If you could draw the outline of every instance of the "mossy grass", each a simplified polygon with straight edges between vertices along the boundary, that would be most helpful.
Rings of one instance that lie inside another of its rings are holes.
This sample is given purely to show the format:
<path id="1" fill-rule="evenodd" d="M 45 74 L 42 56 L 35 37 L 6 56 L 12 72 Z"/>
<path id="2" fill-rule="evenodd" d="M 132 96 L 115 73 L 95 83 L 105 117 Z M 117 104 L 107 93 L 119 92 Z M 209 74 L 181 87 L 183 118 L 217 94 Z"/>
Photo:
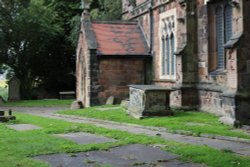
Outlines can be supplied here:
<path id="1" fill-rule="evenodd" d="M 147 118 L 139 120 L 132 117 L 125 112 L 123 108 L 101 111 L 96 109 L 101 107 L 102 106 L 94 107 L 77 110 L 68 110 L 57 112 L 60 114 L 72 115 L 86 117 L 94 118 L 113 121 L 125 123 L 129 123 L 142 125 L 147 126 L 163 127 L 167 129 L 171 132 L 185 131 L 190 133 L 196 136 L 200 136 L 202 134 L 208 134 L 224 136 L 244 138 L 245 139 L 250 139 L 250 135 L 243 132 L 237 131 L 231 131 L 235 128 L 233 126 L 225 125 L 219 122 L 217 116 L 204 112 L 192 111 L 186 112 L 188 111 L 175 110 L 173 111 L 174 115 L 165 117 L 157 117 Z M 103 106 L 102 107 L 106 108 L 110 108 L 112 106 Z M 112 107 L 117 107 L 116 105 Z"/>
<path id="2" fill-rule="evenodd" d="M 117 130 L 113 130 L 97 127 L 93 125 L 76 123 L 72 123 L 60 120 L 39 117 L 30 115 L 20 114 L 14 114 L 17 116 L 17 120 L 9 123 L 10 124 L 20 124 L 18 123 L 32 124 L 43 127 L 42 129 L 30 131 L 20 132 L 7 128 L 5 124 L 0 124 L 0 143 L 1 147 L 0 158 L 0 167 L 12 167 L 16 166 L 21 167 L 47 167 L 48 165 L 40 161 L 34 160 L 31 157 L 44 154 L 63 153 L 69 153 L 73 155 L 74 153 L 95 150 L 106 150 L 112 147 L 130 144 L 135 144 L 160 145 L 164 147 L 162 149 L 182 156 L 182 160 L 191 161 L 204 164 L 210 166 L 218 167 L 225 166 L 230 167 L 236 166 L 245 167 L 250 166 L 250 158 L 237 156 L 228 151 L 221 151 L 205 146 L 196 146 L 188 144 L 179 143 L 174 141 L 168 141 L 164 140 L 158 136 L 151 137 L 141 134 L 133 134 L 126 132 Z M 64 133 L 68 133 L 70 132 L 87 132 L 101 135 L 116 139 L 118 142 L 113 142 L 98 144 L 79 145 L 71 141 L 61 138 L 56 137 L 52 134 Z"/>
<path id="3" fill-rule="evenodd" d="M 49 107 L 64 106 L 68 106 L 74 101 L 72 100 L 63 100 L 51 99 L 48 99 L 44 100 L 25 100 L 17 101 L 7 102 L 2 105 L 2 106 L 13 107 Z"/>

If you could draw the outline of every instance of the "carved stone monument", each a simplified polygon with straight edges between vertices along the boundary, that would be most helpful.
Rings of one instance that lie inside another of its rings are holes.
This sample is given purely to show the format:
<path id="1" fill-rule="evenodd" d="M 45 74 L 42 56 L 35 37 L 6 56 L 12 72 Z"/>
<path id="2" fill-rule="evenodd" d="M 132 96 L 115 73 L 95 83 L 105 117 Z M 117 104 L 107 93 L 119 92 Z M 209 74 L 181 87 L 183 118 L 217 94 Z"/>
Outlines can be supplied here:
<path id="1" fill-rule="evenodd" d="M 9 82 L 9 88 L 8 99 L 9 101 L 13 101 L 20 100 L 20 80 L 15 76 L 11 78 Z"/>
<path id="2" fill-rule="evenodd" d="M 141 118 L 151 116 L 163 116 L 170 115 L 172 114 L 170 110 L 169 103 L 169 95 L 172 90 L 170 88 L 157 86 L 155 85 L 130 85 L 130 96 L 128 109 L 128 113 L 134 117 L 137 118 Z"/>

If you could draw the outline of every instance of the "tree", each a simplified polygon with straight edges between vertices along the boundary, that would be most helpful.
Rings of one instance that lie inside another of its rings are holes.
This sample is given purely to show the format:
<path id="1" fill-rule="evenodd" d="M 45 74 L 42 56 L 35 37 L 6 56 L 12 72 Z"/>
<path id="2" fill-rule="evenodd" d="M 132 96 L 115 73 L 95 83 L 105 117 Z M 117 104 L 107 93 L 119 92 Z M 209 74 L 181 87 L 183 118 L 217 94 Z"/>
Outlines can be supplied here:
<path id="1" fill-rule="evenodd" d="M 23 99 L 29 99 L 33 96 L 35 88 L 42 88 L 52 92 L 56 92 L 64 90 L 71 90 L 75 88 L 75 77 L 73 76 L 75 65 L 75 50 L 79 33 L 81 12 L 79 12 L 80 0 L 4 0 L 0 0 L 0 68 L 8 66 L 9 71 L 21 80 L 21 95 Z M 120 19 L 121 15 L 121 0 L 112 1 L 110 0 L 94 0 L 91 4 L 91 13 L 93 19 L 106 20 L 113 20 Z"/>
<path id="2" fill-rule="evenodd" d="M 90 11 L 91 9 L 90 15 L 91 13 L 91 18 L 95 20 L 119 20 L 121 19 L 122 7 L 122 0 L 93 0 L 90 6 Z"/>
<path id="3" fill-rule="evenodd" d="M 56 25 L 53 21 L 56 16 L 54 12 L 49 7 L 45 6 L 43 0 L 2 0 L 0 3 L 0 28 L 1 32 L 0 37 L 1 41 L 0 46 L 0 56 L 1 64 L 5 64 L 9 66 L 13 71 L 16 76 L 21 80 L 21 92 L 22 98 L 26 99 L 31 97 L 32 93 L 32 88 L 41 81 L 40 76 L 36 74 L 38 70 L 43 69 L 43 62 L 36 63 L 37 61 L 46 58 L 46 56 L 51 54 L 47 48 L 52 44 L 53 40 L 57 38 L 63 32 L 60 26 Z"/>

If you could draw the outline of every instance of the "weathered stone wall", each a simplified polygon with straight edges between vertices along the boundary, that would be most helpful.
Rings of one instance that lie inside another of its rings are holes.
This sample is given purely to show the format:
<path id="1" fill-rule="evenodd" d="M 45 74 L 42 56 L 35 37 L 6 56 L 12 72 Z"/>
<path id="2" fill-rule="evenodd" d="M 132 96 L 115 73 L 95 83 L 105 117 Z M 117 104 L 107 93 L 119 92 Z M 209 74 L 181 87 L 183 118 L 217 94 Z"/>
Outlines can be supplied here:
<path id="1" fill-rule="evenodd" d="M 144 76 L 144 60 L 142 59 L 138 59 L 114 58 L 116 59 L 110 58 L 106 58 L 108 59 L 99 59 L 99 68 L 98 85 L 96 85 L 98 89 L 98 99 L 100 103 L 100 104 L 104 104 L 106 101 L 108 97 L 113 96 L 115 97 L 115 101 L 116 103 L 120 103 L 120 101 L 125 99 L 129 97 L 129 92 L 128 85 L 132 85 L 136 84 L 139 85 L 143 85 L 145 77 Z"/>
<path id="2" fill-rule="evenodd" d="M 236 119 L 240 121 L 244 124 L 246 124 L 250 125 L 250 55 L 249 57 L 250 51 L 250 47 L 249 43 L 250 39 L 250 10 L 250 1 L 246 0 L 242 0 L 242 2 L 240 6 L 240 10 L 241 10 L 243 14 L 243 18 L 240 17 L 236 18 L 240 21 L 243 20 L 242 27 L 243 31 L 244 29 L 243 35 L 237 49 L 238 53 L 237 58 L 238 86 L 238 94 L 236 97 Z"/>
<path id="3" fill-rule="evenodd" d="M 187 31 L 187 26 L 190 25 L 195 28 L 195 22 L 190 22 L 194 17 L 192 12 L 186 13 L 187 8 L 193 8 L 193 4 L 188 6 L 184 4 L 177 1 L 163 0 L 154 0 L 152 4 L 152 8 L 148 8 L 150 5 L 150 1 L 146 1 L 143 3 L 136 3 L 141 4 L 136 7 L 132 12 L 124 13 L 126 19 L 138 20 L 144 32 L 149 45 L 150 45 L 150 19 L 153 25 L 152 31 L 153 33 L 152 45 L 153 55 L 153 83 L 157 85 L 171 87 L 178 87 L 180 90 L 176 91 L 171 94 L 171 105 L 174 106 L 179 107 L 183 104 L 192 106 L 195 102 L 197 105 L 197 93 L 188 91 L 181 91 L 181 87 L 184 78 L 187 83 L 196 83 L 196 75 L 193 74 L 198 72 L 196 68 L 197 63 L 194 63 L 197 58 L 196 47 L 196 35 L 192 34 L 197 31 L 195 29 L 189 33 L 189 45 L 190 49 L 184 51 L 185 46 L 188 45 L 187 40 L 188 36 Z M 176 33 L 176 49 L 179 53 L 176 57 L 176 80 L 162 79 L 161 76 L 161 50 L 160 21 L 160 15 L 166 13 L 172 9 L 176 9 L 176 19 L 175 23 Z M 189 100 L 182 98 L 182 92 L 187 93 L 188 96 L 184 96 Z M 190 105 L 190 98 L 196 98 Z M 150 12 L 152 12 L 152 18 L 150 18 Z M 185 60 L 185 64 L 183 64 L 183 59 Z M 185 69 L 185 73 L 183 73 L 183 69 Z M 191 19 L 187 20 L 189 16 Z"/>
<path id="4" fill-rule="evenodd" d="M 152 9 L 144 6 L 150 6 L 150 1 L 145 2 L 135 8 L 129 12 L 124 13 L 124 18 L 134 20 L 138 19 L 145 33 L 146 38 L 150 45 L 150 32 L 153 31 L 153 83 L 162 86 L 175 87 L 179 89 L 171 94 L 171 105 L 186 107 L 190 106 L 197 107 L 202 110 L 214 113 L 221 116 L 223 122 L 231 124 L 236 120 L 242 120 L 249 123 L 250 113 L 250 60 L 249 55 L 250 51 L 250 47 L 249 43 L 250 39 L 250 0 L 237 1 L 233 7 L 232 23 L 233 37 L 232 42 L 236 42 L 231 46 L 225 48 L 225 70 L 217 70 L 212 59 L 216 54 L 215 41 L 216 36 L 215 29 L 211 23 L 215 22 L 215 3 L 224 2 L 229 2 L 225 0 L 218 1 L 209 0 L 183 1 L 185 2 L 174 0 L 153 0 Z M 171 80 L 161 79 L 160 74 L 161 59 L 160 36 L 160 14 L 176 8 L 178 18 L 176 24 L 177 30 L 177 52 L 179 52 L 176 58 L 176 68 L 177 72 L 175 80 Z M 150 10 L 153 14 L 153 29 L 150 29 Z M 239 35 L 239 39 L 235 38 Z"/>
<path id="5" fill-rule="evenodd" d="M 148 10 L 146 14 L 134 16 L 135 18 L 133 19 L 138 19 L 145 33 L 146 39 L 147 39 L 149 44 L 150 44 L 150 19 L 152 19 L 153 29 L 152 28 L 153 33 L 153 37 L 152 41 L 153 43 L 152 47 L 153 51 L 153 81 L 156 85 L 165 86 L 171 87 L 179 85 L 182 83 L 182 60 L 181 56 L 176 56 L 176 80 L 173 80 L 161 79 L 160 75 L 161 71 L 161 57 L 160 40 L 161 42 L 160 33 L 160 15 L 172 9 L 176 9 L 176 19 L 180 17 L 184 18 L 185 14 L 185 7 L 180 6 L 176 1 L 167 2 L 167 1 L 163 2 L 157 1 L 155 1 L 153 6 L 152 9 L 152 18 L 150 18 L 150 13 Z M 177 48 L 181 48 L 186 42 L 186 36 L 185 19 L 184 22 L 176 22 L 176 40 Z M 171 105 L 174 106 L 180 106 L 181 104 L 181 95 L 180 91 L 176 91 L 178 92 L 173 92 L 171 95 Z M 158 6 L 161 2 L 162 5 Z"/>
<path id="6" fill-rule="evenodd" d="M 210 45 L 212 45 L 213 37 L 216 31 L 210 26 L 214 22 L 213 17 L 215 10 L 213 3 L 217 3 L 213 1 L 206 3 L 202 0 L 197 0 L 198 10 L 198 52 L 199 60 L 198 64 L 199 72 L 199 87 L 198 85 L 199 93 L 200 109 L 211 112 L 218 115 L 222 116 L 221 121 L 226 123 L 233 124 L 237 117 L 237 108 L 241 108 L 240 110 L 243 111 L 242 107 L 237 107 L 238 103 L 239 104 L 245 103 L 238 100 L 241 98 L 236 98 L 236 95 L 239 89 L 238 89 L 241 84 L 241 78 L 240 74 L 245 65 L 246 59 L 242 60 L 242 53 L 248 53 L 241 44 L 243 39 L 242 36 L 239 40 L 240 42 L 230 47 L 225 49 L 226 54 L 225 57 L 225 69 L 226 70 L 214 73 L 211 63 L 212 63 L 210 59 L 213 55 L 213 50 L 210 50 Z M 233 36 L 239 34 L 243 34 L 244 37 L 248 32 L 242 30 L 248 30 L 245 28 L 243 29 L 243 22 L 242 18 L 248 18 L 249 15 L 243 14 L 243 6 L 247 6 L 246 2 L 240 1 L 239 6 L 233 8 L 233 14 L 232 19 L 233 27 Z M 245 40 L 244 43 L 248 43 Z"/>
<path id="7" fill-rule="evenodd" d="M 249 89 L 248 90 L 250 89 L 250 57 L 249 55 L 250 51 L 250 47 L 249 43 L 250 39 L 250 11 L 249 9 L 250 5 L 250 1 L 244 0 L 243 0 L 243 4 L 240 7 L 241 12 L 242 10 L 243 16 L 244 17 L 240 17 L 240 15 L 236 18 L 241 21 L 243 22 L 241 23 L 242 27 L 241 29 L 243 29 L 244 30 L 243 35 L 237 49 L 238 53 L 237 62 L 237 69 L 239 82 L 238 80 L 239 89 L 242 91 Z"/>

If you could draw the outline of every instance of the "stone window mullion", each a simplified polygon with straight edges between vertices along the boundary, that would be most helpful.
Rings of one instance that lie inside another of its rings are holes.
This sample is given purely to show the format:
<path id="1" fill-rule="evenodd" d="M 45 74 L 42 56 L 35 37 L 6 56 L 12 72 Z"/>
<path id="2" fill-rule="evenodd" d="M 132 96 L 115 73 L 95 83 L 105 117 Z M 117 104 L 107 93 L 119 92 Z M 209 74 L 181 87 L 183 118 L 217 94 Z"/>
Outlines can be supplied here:
<path id="1" fill-rule="evenodd" d="M 175 74 L 175 56 L 174 52 L 175 46 L 175 37 L 173 33 L 172 32 L 171 41 L 171 75 L 174 76 Z"/>
<path id="2" fill-rule="evenodd" d="M 174 53 L 175 49 L 175 40 L 172 36 L 173 33 L 174 35 L 175 23 L 176 13 L 176 9 L 172 9 L 167 12 L 163 14 L 161 14 L 160 19 L 161 19 L 160 26 L 160 34 L 161 52 L 161 65 L 160 78 L 163 79 L 175 79 L 176 68 L 175 61 L 175 57 Z M 164 34 L 165 40 L 163 41 L 162 37 Z"/>
<path id="3" fill-rule="evenodd" d="M 167 44 L 166 43 L 167 47 L 166 51 L 167 49 L 166 54 L 166 61 L 165 59 L 166 69 L 167 73 L 165 74 L 169 75 L 170 73 L 170 68 L 169 64 L 170 58 L 170 39 L 168 34 L 166 38 Z"/>
<path id="4" fill-rule="evenodd" d="M 166 55 L 165 53 L 166 51 L 166 40 L 163 34 L 162 39 L 162 75 L 165 75 L 166 73 L 165 66 L 166 62 L 165 64 Z"/>

